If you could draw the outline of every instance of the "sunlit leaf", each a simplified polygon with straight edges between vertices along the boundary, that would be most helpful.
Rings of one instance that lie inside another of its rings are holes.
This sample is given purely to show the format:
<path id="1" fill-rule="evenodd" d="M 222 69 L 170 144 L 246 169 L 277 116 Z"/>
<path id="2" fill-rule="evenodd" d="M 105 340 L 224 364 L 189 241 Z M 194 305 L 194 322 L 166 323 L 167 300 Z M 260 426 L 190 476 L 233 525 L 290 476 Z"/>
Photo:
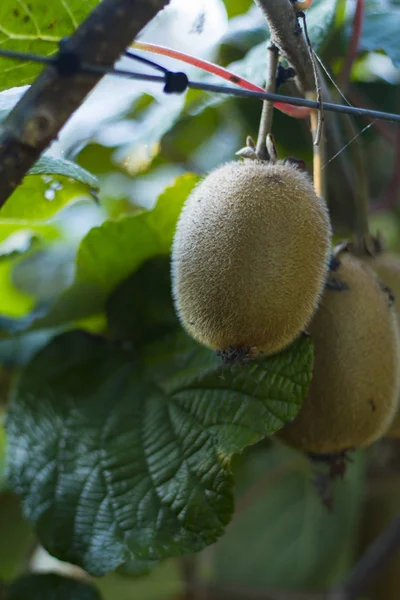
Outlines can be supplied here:
<path id="1" fill-rule="evenodd" d="M 59 158 L 54 158 L 48 155 L 44 155 L 31 169 L 29 172 L 30 175 L 57 175 L 70 178 L 77 182 L 84 184 L 90 188 L 97 190 L 99 186 L 99 183 L 97 178 L 77 164 L 71 161 Z"/>
<path id="2" fill-rule="evenodd" d="M 99 227 L 93 228 L 83 240 L 79 246 L 76 262 L 76 273 L 74 282 L 57 300 L 45 318 L 36 323 L 36 327 L 54 326 L 101 311 L 110 292 L 130 274 L 139 268 L 146 260 L 156 256 L 169 254 L 177 220 L 184 202 L 187 196 L 199 179 L 197 175 L 187 174 L 178 178 L 172 186 L 168 187 L 160 197 L 155 208 L 135 215 L 128 215 L 114 221 L 108 221 Z"/>
<path id="3" fill-rule="evenodd" d="M 51 2 L 44 0 L 33 0 L 25 3 L 17 0 L 2 0 L 0 7 L 0 44 L 2 48 L 16 51 L 29 52 L 49 56 L 57 51 L 57 45 L 61 39 L 72 34 L 77 27 L 97 4 L 99 0 L 70 0 Z M 0 57 L 0 90 L 31 83 L 42 67 L 36 63 L 28 61 L 19 61 Z"/>

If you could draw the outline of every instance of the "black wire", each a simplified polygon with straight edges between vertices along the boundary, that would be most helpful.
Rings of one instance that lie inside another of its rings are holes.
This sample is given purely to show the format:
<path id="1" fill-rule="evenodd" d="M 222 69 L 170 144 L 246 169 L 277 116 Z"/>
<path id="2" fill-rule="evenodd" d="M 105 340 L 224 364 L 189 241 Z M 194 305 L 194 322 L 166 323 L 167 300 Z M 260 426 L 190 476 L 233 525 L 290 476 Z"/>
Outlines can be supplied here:
<path id="1" fill-rule="evenodd" d="M 256 98 L 260 100 L 264 100 L 289 104 L 295 106 L 300 106 L 315 109 L 319 109 L 319 102 L 317 101 L 271 93 L 254 91 L 236 87 L 219 85 L 193 81 L 188 80 L 184 73 L 175 73 L 167 72 L 173 75 L 185 76 L 187 80 L 187 87 L 208 92 L 245 98 Z M 127 78 L 151 82 L 162 83 L 166 86 L 166 76 L 153 75 L 106 67 L 81 63 L 78 71 L 91 75 L 104 75 L 121 76 Z M 352 106 L 329 103 L 324 103 L 324 109 L 333 112 L 348 114 L 367 117 L 372 119 L 389 121 L 394 122 L 400 122 L 400 114 L 390 113 L 368 109 L 359 108 Z M 28 60 L 41 63 L 54 65 L 57 69 L 57 56 L 52 58 L 26 53 L 10 51 L 1 49 L 0 56 L 21 60 Z"/>
<path id="2" fill-rule="evenodd" d="M 124 54 L 125 54 L 126 57 L 130 58 L 139 62 L 141 62 L 153 68 L 163 72 L 165 73 L 169 73 L 170 71 L 166 68 L 146 58 L 136 54 L 129 50 L 126 50 Z"/>

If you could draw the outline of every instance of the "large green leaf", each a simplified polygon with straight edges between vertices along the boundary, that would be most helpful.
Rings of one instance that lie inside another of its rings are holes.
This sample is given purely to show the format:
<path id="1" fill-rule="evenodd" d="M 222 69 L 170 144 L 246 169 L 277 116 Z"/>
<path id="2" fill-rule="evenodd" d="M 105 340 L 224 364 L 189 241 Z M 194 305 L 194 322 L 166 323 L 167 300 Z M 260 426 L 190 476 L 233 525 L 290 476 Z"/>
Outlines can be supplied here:
<path id="1" fill-rule="evenodd" d="M 52 573 L 46 574 L 35 574 L 27 575 L 14 582 L 10 588 L 7 595 L 7 600 L 102 600 L 99 591 L 89 583 L 65 577 Z"/>
<path id="2" fill-rule="evenodd" d="M 110 331 L 119 339 L 132 339 L 136 344 L 140 344 L 158 336 L 163 332 L 167 333 L 177 327 L 179 323 L 173 304 L 171 294 L 170 261 L 169 257 L 158 257 L 147 262 L 136 272 L 122 283 L 110 297 L 107 303 L 107 314 Z"/>
<path id="3" fill-rule="evenodd" d="M 362 35 L 360 42 L 360 49 L 367 51 L 378 51 L 383 50 L 391 59 L 396 67 L 400 68 L 400 46 L 399 42 L 400 20 L 400 8 L 392 5 L 385 9 L 371 10 L 366 11 Z"/>
<path id="4" fill-rule="evenodd" d="M 355 560 L 357 538 L 360 522 L 358 518 L 363 500 L 364 458 L 359 452 L 354 456 L 343 481 L 335 483 L 333 511 L 329 512 L 323 504 L 313 483 L 310 466 L 305 456 L 281 446 L 268 448 L 257 448 L 242 459 L 236 472 L 238 497 L 236 513 L 225 535 L 211 550 L 209 560 L 212 564 L 212 579 L 237 587 L 267 589 L 281 588 L 298 590 L 327 589 L 344 577 Z"/>
<path id="5" fill-rule="evenodd" d="M 49 159 L 43 159 L 33 169 L 42 174 L 32 174 L 25 177 L 22 185 L 18 186 L 0 210 L 0 224 L 3 219 L 47 220 L 55 216 L 59 211 L 75 202 L 82 200 L 94 200 L 90 194 L 90 188 L 87 181 L 82 182 L 83 177 L 71 179 L 72 164 L 67 161 L 56 161 L 60 168 L 63 163 L 67 162 L 70 170 L 67 176 L 60 174 L 52 174 L 50 168 L 57 168 L 53 159 L 50 166 Z M 45 174 L 45 165 L 47 165 L 47 174 Z"/>
<path id="6" fill-rule="evenodd" d="M 45 154 L 39 160 L 31 169 L 29 172 L 30 175 L 36 175 L 40 174 L 45 175 L 57 175 L 70 178 L 87 186 L 97 191 L 99 183 L 97 178 L 77 164 L 71 161 L 59 158 L 55 158 Z"/>
<path id="7" fill-rule="evenodd" d="M 46 242 L 52 242 L 60 239 L 61 235 L 59 227 L 53 223 L 47 223 L 36 220 L 9 218 L 0 218 L 0 257 L 8 256 L 14 253 L 23 253 L 30 249 L 34 241 L 38 240 L 42 240 Z"/>
<path id="8" fill-rule="evenodd" d="M 182 576 L 182 570 L 177 559 L 171 559 L 163 562 L 145 577 L 134 577 L 121 576 L 119 572 L 110 574 L 95 580 L 96 585 L 100 591 L 105 600 L 177 600 L 184 597 L 185 591 L 185 583 Z"/>
<path id="9" fill-rule="evenodd" d="M 110 292 L 130 274 L 139 268 L 146 260 L 156 256 L 169 254 L 178 217 L 185 199 L 198 181 L 199 177 L 193 174 L 187 174 L 180 177 L 161 194 L 154 209 L 137 214 L 125 216 L 118 220 L 106 222 L 99 227 L 93 228 L 81 242 L 76 261 L 76 273 L 74 282 L 60 297 L 53 306 L 48 315 L 36 323 L 36 328 L 54 326 L 101 311 Z"/>
<path id="10" fill-rule="evenodd" d="M 0 7 L 0 44 L 2 48 L 19 51 L 35 53 L 47 56 L 57 51 L 57 44 L 63 38 L 72 34 L 77 27 L 97 4 L 99 0 L 55 0 L 50 2 L 46 0 L 35 0 L 26 3 L 18 0 L 2 0 Z M 0 57 L 0 90 L 30 83 L 36 76 L 42 67 L 36 63 L 26 61 L 22 62 L 15 60 Z"/>
<path id="11" fill-rule="evenodd" d="M 0 526 L 1 530 L 0 543 L 0 580 L 9 582 L 23 572 L 26 567 L 26 563 L 27 557 L 33 546 L 35 538 L 34 534 L 31 528 L 23 517 L 21 504 L 19 499 L 13 492 L 3 489 L 0 493 Z"/>
<path id="12" fill-rule="evenodd" d="M 279 429 L 296 415 L 307 390 L 312 367 L 312 344 L 307 337 L 302 338 L 281 354 L 235 366 L 222 364 L 214 353 L 198 345 L 179 329 L 141 346 L 139 355 L 127 345 L 108 341 L 78 331 L 62 334 L 36 355 L 23 372 L 10 405 L 7 426 L 9 445 L 9 477 L 14 490 L 22 496 L 25 515 L 37 531 L 44 546 L 55 556 L 80 565 L 94 575 L 104 574 L 130 559 L 151 560 L 198 551 L 221 536 L 233 510 L 233 481 L 229 466 L 231 455 Z"/>

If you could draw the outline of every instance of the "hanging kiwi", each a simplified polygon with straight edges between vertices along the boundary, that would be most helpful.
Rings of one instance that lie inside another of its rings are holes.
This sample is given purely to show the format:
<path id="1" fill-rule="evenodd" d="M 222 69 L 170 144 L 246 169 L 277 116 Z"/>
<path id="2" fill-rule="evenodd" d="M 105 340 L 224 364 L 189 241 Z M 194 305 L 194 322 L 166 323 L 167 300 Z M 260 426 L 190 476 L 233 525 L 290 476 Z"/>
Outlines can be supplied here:
<path id="1" fill-rule="evenodd" d="M 398 325 L 400 322 L 400 256 L 396 254 L 383 251 L 378 239 L 375 245 L 378 253 L 375 256 L 365 259 L 367 263 L 375 272 L 384 285 L 388 287 L 393 295 L 395 307 L 397 315 Z M 400 410 L 396 415 L 390 427 L 385 436 L 389 438 L 396 438 L 400 437 Z M 400 404 L 400 395 L 399 402 Z"/>
<path id="2" fill-rule="evenodd" d="M 326 279 L 330 252 L 331 230 L 326 203 L 315 195 L 312 183 L 307 174 L 295 165 L 285 161 L 267 162 L 248 158 L 223 165 L 207 175 L 189 196 L 180 215 L 173 245 L 172 258 L 173 294 L 177 311 L 183 326 L 195 339 L 212 349 L 224 352 L 231 348 L 245 349 L 251 354 L 277 352 L 289 344 L 307 327 L 317 307 Z"/>
<path id="3" fill-rule="evenodd" d="M 314 343 L 314 367 L 308 395 L 299 413 L 293 422 L 282 429 L 277 435 L 285 443 L 307 453 L 318 454 L 332 454 L 355 448 L 367 446 L 382 436 L 389 427 L 396 412 L 398 404 L 400 354 L 396 314 L 388 293 L 372 271 L 364 262 L 347 252 L 342 251 L 336 258 L 335 271 L 330 273 L 334 285 L 328 285 L 316 314 L 308 328 Z"/>

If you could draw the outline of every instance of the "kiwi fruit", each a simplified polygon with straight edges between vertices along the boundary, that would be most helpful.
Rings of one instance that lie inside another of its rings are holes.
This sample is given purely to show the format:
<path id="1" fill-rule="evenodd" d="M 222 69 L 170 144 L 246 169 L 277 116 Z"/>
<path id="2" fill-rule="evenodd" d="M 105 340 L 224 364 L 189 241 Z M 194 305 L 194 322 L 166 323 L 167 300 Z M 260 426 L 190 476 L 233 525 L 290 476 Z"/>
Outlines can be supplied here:
<path id="1" fill-rule="evenodd" d="M 208 174 L 189 196 L 184 206 L 178 222 L 172 250 L 172 276 L 174 300 L 182 325 L 197 340 L 211 349 L 222 351 L 232 348 L 246 348 L 251 353 L 273 354 L 290 344 L 309 323 L 316 308 L 326 280 L 331 247 L 331 227 L 325 202 L 316 196 L 311 181 L 306 173 L 293 164 L 283 161 L 269 162 L 248 159 L 227 163 Z"/>
<path id="2" fill-rule="evenodd" d="M 400 256 L 394 253 L 386 252 L 381 252 L 375 256 L 366 260 L 367 264 L 373 269 L 379 278 L 391 291 L 394 297 L 395 307 L 399 324 L 400 314 Z M 385 436 L 388 438 L 400 438 L 400 412 L 398 412 Z"/>
<path id="3" fill-rule="evenodd" d="M 337 258 L 336 270 L 329 275 L 341 285 L 327 286 L 317 312 L 308 328 L 314 343 L 314 363 L 312 377 L 307 397 L 295 420 L 280 431 L 277 436 L 287 444 L 307 453 L 318 454 L 332 454 L 369 445 L 382 436 L 389 427 L 398 407 L 399 372 L 400 354 L 396 314 L 389 295 L 372 270 L 364 262 L 347 252 L 342 252 Z"/>

